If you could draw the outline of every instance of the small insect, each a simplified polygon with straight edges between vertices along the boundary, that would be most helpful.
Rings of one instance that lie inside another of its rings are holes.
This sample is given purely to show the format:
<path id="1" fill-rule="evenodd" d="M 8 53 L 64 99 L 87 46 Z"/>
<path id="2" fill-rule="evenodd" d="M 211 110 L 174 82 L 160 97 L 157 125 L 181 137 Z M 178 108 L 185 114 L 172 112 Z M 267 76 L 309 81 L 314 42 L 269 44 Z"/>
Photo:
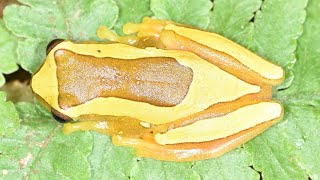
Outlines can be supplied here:
<path id="1" fill-rule="evenodd" d="M 138 156 L 146 157 L 168 161 L 190 161 L 206 159 L 217 157 L 237 147 L 261 133 L 279 121 L 283 115 L 283 106 L 272 99 L 272 86 L 280 84 L 284 78 L 284 72 L 281 67 L 275 65 L 258 56 L 241 46 L 215 33 L 208 32 L 169 21 L 144 18 L 143 22 L 139 24 L 128 23 L 124 27 L 124 33 L 130 35 L 122 37 L 118 36 L 105 27 L 98 28 L 98 36 L 113 42 L 105 44 L 96 42 L 82 43 L 76 43 L 64 40 L 57 40 L 48 45 L 46 60 L 40 69 L 33 75 L 31 84 L 34 94 L 53 114 L 58 121 L 65 122 L 63 130 L 66 134 L 81 130 L 92 130 L 112 136 L 113 143 L 120 146 L 127 146 L 135 148 Z"/>

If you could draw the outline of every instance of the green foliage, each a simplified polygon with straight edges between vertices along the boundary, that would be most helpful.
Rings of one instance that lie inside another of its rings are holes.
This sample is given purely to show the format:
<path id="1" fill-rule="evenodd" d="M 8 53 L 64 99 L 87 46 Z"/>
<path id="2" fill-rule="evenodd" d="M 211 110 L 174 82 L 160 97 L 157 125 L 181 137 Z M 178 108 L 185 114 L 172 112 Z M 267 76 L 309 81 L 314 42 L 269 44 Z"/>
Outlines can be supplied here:
<path id="1" fill-rule="evenodd" d="M 292 84 L 290 88 L 285 91 L 281 91 L 277 94 L 277 98 L 288 104 L 305 105 L 313 106 L 315 108 L 320 106 L 320 63 L 319 57 L 320 51 L 320 28 L 319 7 L 318 9 L 320 3 L 317 1 L 310 1 L 307 10 L 307 18 L 304 24 L 304 30 L 302 36 L 298 39 L 297 58 L 297 62 L 293 70 L 295 76 L 295 80 Z"/>
<path id="2" fill-rule="evenodd" d="M 192 25 L 201 28 L 205 29 L 208 25 L 210 20 L 208 14 L 212 7 L 212 4 L 210 0 L 151 0 L 151 9 L 157 18 L 162 19 L 168 19 L 177 22 Z"/>
<path id="3" fill-rule="evenodd" d="M 2 73 L 9 74 L 17 70 L 18 68 L 18 66 L 16 64 L 16 45 L 17 47 L 16 39 L 15 37 L 11 35 L 11 34 L 6 28 L 4 25 L 2 18 L 0 21 L 0 36 L 1 34 L 0 43 L 0 65 L 1 63 L 0 70 L 0 88 L 5 82 L 5 80 L 3 75 L 2 74 Z"/>
<path id="4" fill-rule="evenodd" d="M 11 102 L 6 102 L 6 97 L 5 93 L 0 91 L 0 138 L 7 136 L 12 136 L 15 129 L 17 129 L 19 126 L 19 122 L 20 122 L 19 118 L 18 113 L 17 113 L 13 103 Z M 1 148 L 0 150 L 0 158 L 1 156 Z"/>
<path id="5" fill-rule="evenodd" d="M 0 72 L 11 73 L 17 69 L 16 62 L 32 73 L 39 67 L 45 56 L 46 43 L 54 39 L 59 38 L 77 40 L 97 40 L 95 32 L 100 25 L 106 25 L 119 33 L 126 22 L 139 22 L 145 15 L 163 19 L 169 19 L 217 32 L 239 43 L 266 58 L 284 67 L 287 74 L 287 81 L 274 92 L 275 98 L 282 102 L 285 108 L 285 116 L 282 121 L 251 141 L 219 158 L 201 161 L 185 163 L 162 162 L 150 159 L 135 157 L 133 149 L 113 146 L 108 136 L 91 132 L 79 132 L 68 135 L 61 134 L 61 125 L 52 120 L 51 114 L 37 103 L 19 103 L 15 105 L 5 100 L 5 94 L 0 92 L 0 179 L 129 179 L 190 179 L 259 179 L 259 171 L 264 179 L 318 179 L 320 175 L 320 143 L 319 139 L 320 117 L 320 63 L 319 59 L 320 49 L 320 16 L 319 12 L 320 2 L 316 0 L 248 0 L 215 0 L 213 4 L 208 0 L 116 0 L 64 0 L 19 0 L 21 5 L 8 5 L 4 12 L 4 22 L 0 20 Z M 0 84 L 4 81 L 0 74 Z"/>
<path id="6" fill-rule="evenodd" d="M 277 98 L 285 104 L 285 110 L 286 114 L 284 119 L 276 126 L 265 133 L 246 144 L 245 147 L 253 156 L 254 166 L 258 170 L 263 172 L 264 179 L 305 179 L 309 176 L 313 179 L 317 179 L 320 174 L 319 160 L 320 154 L 319 150 L 320 146 L 318 138 L 319 137 L 320 115 L 320 80 L 319 82 L 320 63 L 318 55 L 320 52 L 320 21 L 318 8 L 320 4 L 318 1 L 310 1 L 307 8 L 307 18 L 304 24 L 304 32 L 298 41 L 297 54 L 297 62 L 294 67 L 293 72 L 295 76 L 294 80 L 291 86 L 286 90 L 281 91 L 276 94 Z"/>
<path id="7" fill-rule="evenodd" d="M 92 169 L 91 174 L 92 172 L 92 179 L 105 179 L 118 177 L 116 178 L 120 179 L 127 179 L 130 175 L 131 168 L 135 166 L 137 162 L 132 149 L 126 148 L 117 147 L 112 144 L 109 137 L 101 134 L 96 133 L 92 133 L 93 139 L 93 147 L 92 152 L 88 159 L 91 165 Z"/>
<path id="8" fill-rule="evenodd" d="M 277 88 L 280 89 L 284 89 L 289 87 L 292 81 L 294 76 L 292 72 L 292 69 L 296 60 L 295 53 L 297 46 L 297 41 L 298 37 L 302 34 L 303 29 L 302 24 L 304 22 L 306 14 L 304 10 L 307 4 L 307 0 L 270 0 L 264 2 L 260 10 L 256 12 L 254 27 L 251 35 L 253 40 L 249 46 L 252 49 L 258 54 L 283 67 L 286 71 L 286 79 L 284 83 Z"/>
<path id="9" fill-rule="evenodd" d="M 16 108 L 15 113 L 20 115 L 21 121 L 21 127 L 15 130 L 14 136 L 1 138 L 0 142 L 1 152 L 0 170 L 5 171 L 7 175 L 2 174 L 2 178 L 9 179 L 21 179 L 21 177 L 35 179 L 53 179 L 88 179 L 90 175 L 89 163 L 86 161 L 87 157 L 91 152 L 92 146 L 92 138 L 89 133 L 77 133 L 70 136 L 63 135 L 61 131 L 61 125 L 59 125 L 52 120 L 50 114 L 39 105 L 38 104 L 24 103 L 18 103 Z"/>
<path id="10" fill-rule="evenodd" d="M 32 73 L 39 67 L 45 57 L 45 44 L 54 39 L 90 40 L 98 40 L 95 32 L 101 24 L 110 27 L 114 25 L 118 17 L 118 8 L 113 0 L 83 0 L 79 1 L 75 0 L 70 0 L 66 1 L 56 0 L 49 1 L 45 0 L 33 1 L 35 0 L 21 0 L 20 2 L 26 5 L 11 5 L 5 8 L 3 18 L 8 29 L 15 35 L 22 38 L 18 43 L 17 53 L 18 57 L 17 62 L 25 69 Z"/>
<path id="11" fill-rule="evenodd" d="M 199 161 L 195 162 L 193 166 L 193 168 L 201 177 L 201 178 L 210 180 L 214 178 L 215 179 L 227 179 L 234 180 L 232 179 L 242 180 L 255 179 L 259 179 L 259 173 L 255 171 L 252 170 L 250 166 L 252 165 L 251 158 L 242 148 L 238 148 L 223 156 L 219 158 L 211 160 Z"/>
<path id="12" fill-rule="evenodd" d="M 245 0 L 241 1 L 235 0 L 214 0 L 214 10 L 210 12 L 210 23 L 207 29 L 214 32 L 218 33 L 226 37 L 244 45 L 248 46 L 252 40 L 250 36 L 254 28 L 254 24 L 249 21 L 254 18 L 254 14 L 260 7 L 263 1 L 259 0 Z"/>
<path id="13" fill-rule="evenodd" d="M 118 34 L 123 35 L 124 35 L 122 29 L 123 25 L 129 22 L 137 23 L 141 22 L 144 17 L 151 17 L 153 14 L 151 10 L 150 9 L 150 0 L 116 0 L 117 4 L 119 7 L 119 17 L 115 25 L 114 24 L 114 29 Z"/>

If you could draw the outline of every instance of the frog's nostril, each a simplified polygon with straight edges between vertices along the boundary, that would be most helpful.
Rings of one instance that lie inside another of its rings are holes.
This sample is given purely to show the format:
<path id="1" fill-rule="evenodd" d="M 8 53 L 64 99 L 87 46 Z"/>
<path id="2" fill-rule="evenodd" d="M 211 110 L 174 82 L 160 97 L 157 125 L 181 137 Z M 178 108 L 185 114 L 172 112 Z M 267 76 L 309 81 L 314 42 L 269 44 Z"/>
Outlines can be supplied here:
<path id="1" fill-rule="evenodd" d="M 48 43 L 46 50 L 47 56 L 53 48 L 60 43 L 64 41 L 64 39 L 56 39 L 52 40 L 52 41 Z"/>

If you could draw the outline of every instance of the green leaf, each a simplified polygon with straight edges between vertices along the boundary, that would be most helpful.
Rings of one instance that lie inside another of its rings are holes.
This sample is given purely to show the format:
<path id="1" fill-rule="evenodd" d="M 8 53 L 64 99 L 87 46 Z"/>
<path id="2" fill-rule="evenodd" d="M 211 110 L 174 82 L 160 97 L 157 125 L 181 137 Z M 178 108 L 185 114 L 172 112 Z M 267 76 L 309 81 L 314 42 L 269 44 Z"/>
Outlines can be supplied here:
<path id="1" fill-rule="evenodd" d="M 298 37 L 302 34 L 303 30 L 303 26 L 302 25 L 305 20 L 306 13 L 304 9 L 307 4 L 307 0 L 270 0 L 264 2 L 262 6 L 261 10 L 257 11 L 255 16 L 254 23 L 254 29 L 252 32 L 253 40 L 249 47 L 253 50 L 258 54 L 267 59 L 283 67 L 287 73 L 285 82 L 277 88 L 280 89 L 284 89 L 289 87 L 293 79 L 293 73 L 291 72 L 294 64 L 296 60 L 296 56 L 295 51 L 297 47 L 297 41 Z"/>
<path id="2" fill-rule="evenodd" d="M 316 0 L 312 0 L 308 2 L 307 13 L 307 18 L 304 27 L 304 31 L 298 42 L 297 57 L 297 62 L 294 68 L 293 73 L 295 74 L 295 78 L 291 86 L 285 91 L 281 91 L 277 94 L 277 98 L 290 106 L 292 114 L 288 120 L 292 120 L 292 125 L 288 127 L 292 141 L 295 146 L 296 153 L 299 158 L 299 164 L 312 179 L 318 179 L 320 175 L 320 167 L 319 163 L 320 151 L 319 131 L 320 125 L 320 81 L 319 77 L 320 71 L 320 62 L 319 58 L 320 50 L 320 27 L 319 10 L 320 2 Z"/>
<path id="3" fill-rule="evenodd" d="M 192 163 L 182 163 L 164 162 L 158 161 L 151 159 L 146 159 L 144 158 L 137 162 L 136 166 L 132 168 L 130 176 L 134 179 L 147 179 L 145 180 L 152 179 L 180 179 L 180 178 L 193 180 L 200 179 L 199 175 L 190 167 L 192 167 Z"/>
<path id="4" fill-rule="evenodd" d="M 214 179 L 229 179 L 231 180 L 236 179 L 238 180 L 259 179 L 259 174 L 255 171 L 253 171 L 250 167 L 252 164 L 250 156 L 241 148 L 238 148 L 234 150 L 219 158 L 202 161 L 198 161 L 194 163 L 193 168 L 201 177 L 202 179 L 206 179 L 211 180 L 214 176 Z"/>
<path id="5" fill-rule="evenodd" d="M 250 36 L 249 36 L 254 27 L 252 22 L 251 24 L 250 21 L 254 16 L 254 14 L 260 7 L 263 1 L 259 0 L 244 0 L 240 1 L 236 0 L 215 0 L 214 3 L 213 11 L 210 12 L 210 23 L 207 29 L 222 35 L 243 45 L 249 45 L 252 40 Z"/>
<path id="6" fill-rule="evenodd" d="M 20 121 L 19 116 L 12 102 L 6 102 L 6 95 L 5 93 L 0 91 L 0 139 L 7 136 L 9 137 L 13 135 L 15 130 L 19 127 L 19 123 Z M 0 149 L 0 158 L 1 156 L 1 147 Z"/>
<path id="7" fill-rule="evenodd" d="M 320 50 L 320 25 L 319 12 L 316 6 L 320 7 L 320 2 L 313 0 L 309 2 L 307 10 L 307 18 L 304 27 L 304 31 L 303 35 L 299 39 L 298 43 L 297 56 L 297 62 L 294 68 L 293 72 L 295 75 L 295 80 L 292 84 L 292 86 L 285 91 L 281 91 L 277 93 L 277 98 L 285 103 L 300 105 L 308 105 L 316 107 L 320 107 L 320 62 L 319 58 Z"/>
<path id="8" fill-rule="evenodd" d="M 284 119 L 274 127 L 270 129 L 266 132 L 245 144 L 245 149 L 253 156 L 253 165 L 255 169 L 262 172 L 263 179 L 308 179 L 308 175 L 313 179 L 320 175 L 320 171 L 319 160 L 320 154 L 318 150 L 320 148 L 320 144 L 318 138 L 320 134 L 318 130 L 320 127 L 320 110 L 312 107 L 291 105 L 285 107 L 286 114 Z"/>
<path id="9" fill-rule="evenodd" d="M 23 5 L 11 5 L 6 8 L 4 18 L 5 24 L 11 32 L 20 39 L 12 36 L 0 22 L 1 42 L 3 29 L 14 41 L 9 38 L 3 41 L 5 46 L 12 50 L 5 56 L 18 57 L 18 62 L 27 70 L 34 72 L 45 57 L 45 48 L 48 41 L 57 38 L 67 38 L 77 40 L 97 40 L 95 30 L 100 25 L 106 25 L 119 31 L 125 22 L 139 22 L 143 16 L 154 13 L 156 17 L 193 25 L 219 33 L 241 44 L 280 65 L 286 67 L 287 82 L 273 95 L 285 105 L 285 116 L 282 121 L 259 136 L 240 147 L 216 159 L 184 163 L 163 162 L 145 158 L 135 157 L 133 149 L 114 146 L 110 141 L 110 137 L 92 132 L 79 132 L 68 135 L 61 134 L 61 125 L 53 120 L 50 113 L 37 103 L 18 103 L 15 108 L 11 102 L 6 102 L 4 94 L 0 92 L 0 179 L 131 179 L 259 179 L 259 171 L 264 179 L 318 179 L 320 175 L 319 157 L 320 95 L 320 63 L 319 59 L 320 49 L 320 17 L 319 13 L 320 1 L 310 0 L 307 7 L 306 22 L 304 10 L 307 0 L 245 0 L 241 1 L 231 0 L 215 0 L 213 11 L 209 12 L 212 6 L 210 1 L 177 0 L 143 1 L 117 1 L 120 10 L 113 1 L 93 0 L 70 1 L 52 0 L 19 0 Z M 253 16 L 255 22 L 250 22 Z M 117 22 L 118 10 L 120 14 Z M 152 10 L 150 13 L 149 4 Z"/>
<path id="10" fill-rule="evenodd" d="M 3 75 L 2 74 L 2 73 L 9 74 L 17 70 L 18 68 L 17 64 L 16 63 L 16 47 L 17 43 L 16 42 L 16 38 L 13 36 L 11 34 L 5 27 L 2 19 L 0 19 L 0 36 L 1 34 L 0 43 L 0 88 L 5 82 L 5 80 Z"/>
<path id="11" fill-rule="evenodd" d="M 258 179 L 259 175 L 249 167 L 252 164 L 248 155 L 240 148 L 233 151 L 220 158 L 195 162 L 183 163 L 163 162 L 145 158 L 140 158 L 135 156 L 132 148 L 117 147 L 112 144 L 109 137 L 96 133 L 92 133 L 94 138 L 93 143 L 94 141 L 92 153 L 88 159 L 91 165 L 92 173 L 92 179 L 103 179 L 106 177 L 118 177 L 118 179 L 126 179 L 129 177 L 135 179 L 177 179 L 181 178 L 188 179 L 198 179 L 202 178 L 207 179 L 211 179 L 211 177 L 216 177 L 232 179 L 236 177 L 240 179 Z M 234 168 L 238 169 L 231 174 L 230 171 L 235 169 Z"/>
<path id="12" fill-rule="evenodd" d="M 47 42 L 39 39 L 28 38 L 23 41 L 22 40 L 18 42 L 18 47 L 17 47 L 19 63 L 23 69 L 27 70 L 31 73 L 35 72 L 41 65 L 46 56 L 46 46 Z"/>
<path id="13" fill-rule="evenodd" d="M 54 39 L 89 40 L 97 40 L 96 31 L 100 25 L 105 25 L 112 28 L 118 17 L 118 8 L 112 0 L 83 0 L 79 1 L 75 0 L 62 1 L 58 0 L 54 0 L 50 1 L 44 0 L 37 1 L 33 0 L 21 0 L 19 1 L 26 5 L 11 5 L 6 7 L 4 11 L 4 20 L 7 27 L 15 36 L 26 38 L 26 40 L 19 41 L 18 56 L 18 61 L 22 66 L 24 68 L 32 73 L 36 70 L 43 61 L 44 51 L 39 55 L 37 51 L 45 49 L 47 43 Z M 33 43 L 28 47 L 28 43 Z"/>
<path id="14" fill-rule="evenodd" d="M 87 40 L 98 39 L 95 33 L 100 25 L 105 25 L 109 27 L 113 26 L 118 16 L 118 9 L 115 3 L 111 0 L 83 0 L 79 1 L 73 0 L 66 1 L 54 0 L 50 1 L 44 0 L 37 1 L 27 0 L 20 1 L 28 5 L 28 6 L 11 5 L 5 8 L 4 13 L 4 19 L 7 26 L 14 34 L 20 37 L 31 38 L 37 38 L 45 40 L 51 40 L 56 38 L 60 38 L 76 40 Z"/>
<path id="15" fill-rule="evenodd" d="M 12 137 L 5 137 L 0 139 L 1 155 L 0 168 L 2 171 L 0 177 L 8 179 L 19 179 L 23 178 L 38 179 L 88 179 L 91 175 L 87 158 L 91 152 L 92 146 L 92 137 L 89 132 L 83 133 L 77 133 L 66 136 L 61 133 L 61 125 L 59 125 L 52 120 L 50 114 L 39 105 L 38 104 L 24 103 L 17 104 L 17 109 L 22 119 L 21 126 Z"/>
<path id="16" fill-rule="evenodd" d="M 320 67 L 320 63 L 318 55 L 320 52 L 320 21 L 318 13 L 318 9 L 320 2 L 316 0 L 309 1 L 307 9 L 307 18 L 304 27 L 304 34 L 298 39 L 297 55 L 298 59 L 293 71 L 295 78 L 292 84 L 288 89 L 278 92 L 275 96 L 285 104 L 285 109 L 286 115 L 283 121 L 265 133 L 246 144 L 245 147 L 253 156 L 255 168 L 263 173 L 263 177 L 267 179 L 307 179 L 309 175 L 313 179 L 317 179 L 320 174 L 319 159 L 320 155 L 319 153 L 320 145 L 319 141 L 320 111 L 320 84 L 319 79 Z"/>
<path id="17" fill-rule="evenodd" d="M 92 179 L 105 179 L 109 177 L 116 177 L 119 179 L 127 179 L 130 175 L 130 171 L 132 167 L 136 164 L 136 158 L 134 154 L 133 149 L 114 146 L 110 141 L 110 137 L 100 134 L 92 132 L 93 138 L 93 147 L 92 152 L 88 159 L 91 165 L 91 169 Z"/>
<path id="18" fill-rule="evenodd" d="M 155 15 L 156 18 L 163 19 L 168 19 L 177 22 L 192 25 L 204 29 L 208 26 L 209 22 L 209 19 L 208 14 L 212 7 L 212 2 L 209 0 L 151 0 L 151 9 Z"/>
<path id="19" fill-rule="evenodd" d="M 292 69 L 296 61 L 295 52 L 297 45 L 297 39 L 301 34 L 303 29 L 302 24 L 305 18 L 305 13 L 304 9 L 307 3 L 307 0 L 296 0 L 296 3 L 288 0 L 283 1 L 279 0 L 270 0 L 265 2 L 260 11 L 261 0 L 246 0 L 241 2 L 234 0 L 216 0 L 214 3 L 214 9 L 210 16 L 210 23 L 208 30 L 216 32 L 225 36 L 243 45 L 269 60 L 285 68 L 286 74 L 286 81 L 276 88 L 281 89 L 285 89 L 289 87 L 294 77 Z M 248 22 L 253 18 L 253 14 L 255 12 L 254 23 Z M 282 25 L 286 23 L 286 27 Z"/>
<path id="20" fill-rule="evenodd" d="M 286 115 L 284 119 L 279 123 L 265 132 L 261 135 L 250 141 L 244 145 L 245 149 L 252 155 L 253 161 L 253 167 L 258 171 L 262 172 L 262 177 L 266 179 L 307 179 L 307 175 L 303 169 L 299 167 L 298 162 L 298 157 L 294 151 L 294 142 L 288 134 L 288 123 L 293 123 L 292 119 L 288 119 L 290 115 L 289 108 L 285 108 Z"/>
<path id="21" fill-rule="evenodd" d="M 319 130 L 320 126 L 320 113 L 319 106 L 315 108 L 311 106 L 301 106 L 291 105 L 289 110 L 290 116 L 287 121 L 292 121 L 287 125 L 288 133 L 288 137 L 290 137 L 291 141 L 294 146 L 294 151 L 296 155 L 295 158 L 297 159 L 299 167 L 305 170 L 306 174 L 312 179 L 317 179 L 320 174 L 320 163 L 319 165 L 320 157 L 320 153 L 319 149 L 320 147 L 320 143 L 319 138 L 320 134 Z"/>
<path id="22" fill-rule="evenodd" d="M 93 141 L 94 142 L 92 152 L 88 159 L 91 165 L 92 173 L 92 179 L 103 179 L 107 177 L 116 177 L 119 179 L 126 179 L 129 177 L 135 179 L 177 179 L 181 178 L 188 179 L 201 179 L 199 178 L 210 179 L 216 177 L 231 179 L 238 177 L 241 179 L 258 179 L 259 176 L 257 172 L 253 171 L 250 167 L 252 164 L 249 157 L 241 147 L 219 158 L 202 161 L 185 163 L 163 162 L 145 158 L 139 158 L 134 155 L 134 150 L 130 148 L 118 147 L 114 146 L 110 141 L 110 138 L 104 135 L 96 133 L 92 133 L 94 138 Z M 231 175 L 229 172 L 233 170 Z"/>
<path id="23" fill-rule="evenodd" d="M 123 30 L 122 32 L 123 25 L 129 22 L 137 23 L 141 22 L 143 18 L 148 16 L 148 17 L 153 15 L 152 11 L 150 9 L 150 0 L 116 0 L 117 4 L 119 7 L 119 17 L 115 25 L 114 26 L 114 30 L 120 35 L 124 35 Z"/>

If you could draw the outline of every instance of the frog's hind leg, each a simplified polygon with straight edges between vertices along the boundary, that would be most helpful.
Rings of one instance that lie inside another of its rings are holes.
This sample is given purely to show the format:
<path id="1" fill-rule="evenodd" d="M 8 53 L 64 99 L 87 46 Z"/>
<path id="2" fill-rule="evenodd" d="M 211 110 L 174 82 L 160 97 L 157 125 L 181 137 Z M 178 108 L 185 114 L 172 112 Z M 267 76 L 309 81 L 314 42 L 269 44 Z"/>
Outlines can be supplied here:
<path id="1" fill-rule="evenodd" d="M 228 40 L 217 35 L 217 37 L 213 36 L 216 34 L 212 33 L 212 38 L 208 36 L 208 32 L 188 28 L 184 28 L 187 33 L 183 34 L 183 35 L 175 31 L 172 27 L 182 28 L 180 27 L 172 25 L 167 26 L 161 31 L 159 39 L 165 48 L 166 49 L 170 49 L 187 51 L 191 52 L 195 54 L 218 67 L 223 70 L 231 74 L 236 76 L 240 79 L 249 83 L 254 84 L 261 84 L 276 85 L 280 84 L 283 80 L 284 76 L 283 71 L 280 67 L 276 66 L 271 63 L 261 59 L 261 58 L 245 49 L 242 53 L 237 52 L 237 57 L 227 52 L 230 50 L 222 51 L 203 43 L 203 40 L 199 41 L 192 39 L 187 36 L 193 33 L 196 33 L 203 38 L 207 38 L 205 42 L 213 42 L 217 44 L 222 44 L 217 46 L 225 46 L 236 47 L 233 49 L 244 49 L 244 48 Z M 255 70 L 248 66 L 244 64 L 238 58 L 250 56 L 246 54 L 249 54 L 256 58 L 253 61 L 255 65 L 257 64 L 266 65 L 274 68 L 270 68 L 273 74 L 282 74 L 282 76 L 278 78 L 269 78 L 262 74 L 266 72 L 259 72 L 262 70 Z"/>
<path id="2" fill-rule="evenodd" d="M 261 88 L 259 92 L 258 93 L 250 94 L 245 95 L 239 98 L 232 101 L 225 102 L 221 102 L 216 104 L 211 105 L 211 106 L 204 110 L 177 120 L 167 123 L 156 126 L 154 130 L 154 134 L 160 133 L 164 133 L 170 130 L 192 124 L 193 123 L 200 120 L 208 118 L 212 118 L 216 117 L 223 116 L 231 112 L 248 105 L 252 105 L 260 102 L 267 101 L 271 101 L 272 97 L 272 87 L 270 86 L 261 86 Z"/>
<path id="3" fill-rule="evenodd" d="M 265 122 L 256 126 L 242 131 L 227 137 L 210 141 L 195 143 L 183 143 L 168 145 L 161 145 L 155 142 L 154 138 L 150 136 L 143 139 L 123 137 L 121 136 L 113 136 L 112 141 L 115 145 L 122 146 L 132 147 L 136 149 L 136 155 L 138 156 L 151 158 L 159 160 L 181 162 L 200 160 L 208 159 L 213 158 L 220 156 L 244 143 L 263 132 L 271 126 L 278 122 L 280 118 L 278 118 L 273 120 Z"/>

